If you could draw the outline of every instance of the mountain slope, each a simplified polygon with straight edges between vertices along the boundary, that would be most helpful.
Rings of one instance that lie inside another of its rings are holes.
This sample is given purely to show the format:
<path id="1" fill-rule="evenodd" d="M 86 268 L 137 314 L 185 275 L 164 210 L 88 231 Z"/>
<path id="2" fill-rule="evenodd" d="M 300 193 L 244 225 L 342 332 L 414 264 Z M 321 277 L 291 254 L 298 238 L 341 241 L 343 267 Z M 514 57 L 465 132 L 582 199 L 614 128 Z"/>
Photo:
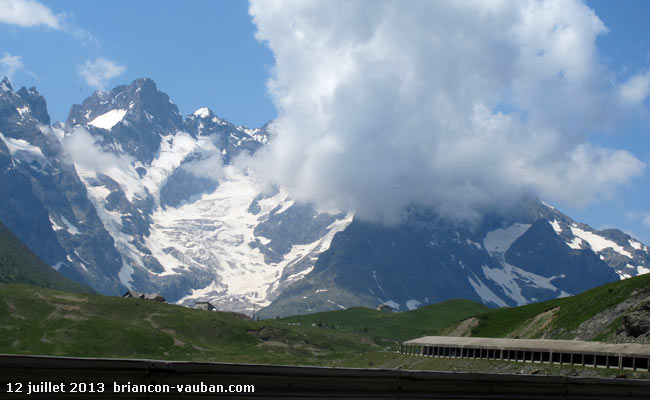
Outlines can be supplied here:
<path id="1" fill-rule="evenodd" d="M 175 105 L 148 79 L 139 79 L 128 85 L 120 86 L 109 92 L 98 92 L 81 104 L 73 106 L 65 128 L 65 136 L 71 141 L 91 142 L 92 152 L 109 162 L 110 167 L 87 159 L 84 154 L 71 154 L 71 158 L 104 225 L 111 235 L 125 263 L 117 276 L 123 285 L 139 290 L 160 292 L 169 300 L 189 304 L 199 300 L 210 300 L 216 307 L 248 312 L 268 304 L 288 284 L 300 278 L 313 267 L 317 255 L 328 247 L 333 235 L 349 223 L 350 218 L 343 214 L 320 212 L 309 206 L 296 204 L 283 189 L 263 187 L 247 167 L 236 160 L 251 155 L 267 142 L 268 134 L 263 130 L 238 126 L 218 117 L 210 109 L 202 108 L 182 120 Z"/>
<path id="2" fill-rule="evenodd" d="M 579 293 L 587 289 L 623 278 L 647 272 L 650 260 L 647 247 L 618 230 L 597 231 L 586 225 L 577 223 L 555 209 L 531 197 L 525 196 L 505 211 L 486 210 L 478 223 L 464 224 L 446 220 L 434 211 L 420 207 L 411 207 L 397 226 L 383 226 L 354 219 L 347 229 L 335 237 L 330 249 L 321 255 L 313 271 L 302 280 L 288 288 L 260 315 L 270 317 L 295 313 L 337 309 L 360 305 L 371 307 L 379 303 L 386 303 L 403 310 L 460 296 L 492 306 L 515 306 Z"/>
<path id="3" fill-rule="evenodd" d="M 311 270 L 318 254 L 328 247 L 333 235 L 349 223 L 351 216 L 321 212 L 308 205 L 295 204 L 284 190 L 261 185 L 249 169 L 235 160 L 255 152 L 269 140 L 265 130 L 233 125 L 204 107 L 183 119 L 170 99 L 149 79 L 141 79 L 106 92 L 96 92 L 80 105 L 74 105 L 65 124 L 50 126 L 45 101 L 34 88 L 15 91 L 5 78 L 0 95 L 0 179 L 9 194 L 0 200 L 0 219 L 46 262 L 67 276 L 91 285 L 104 294 L 121 294 L 127 287 L 149 292 L 160 292 L 169 300 L 191 304 L 198 300 L 210 300 L 219 308 L 248 311 L 267 305 L 287 285 Z"/>
<path id="4" fill-rule="evenodd" d="M 14 91 L 6 77 L 0 84 L 0 185 L 3 189 L 3 194 L 0 198 L 0 221 L 40 258 L 67 277 L 87 284 L 99 291 L 109 294 L 120 294 L 124 288 L 115 275 L 123 265 L 120 254 L 115 250 L 112 239 L 104 228 L 93 205 L 88 199 L 85 188 L 72 165 L 67 162 L 62 145 L 63 131 L 50 126 L 44 98 L 33 88 Z"/>
<path id="5" fill-rule="evenodd" d="M 502 208 L 478 210 L 480 216 L 470 223 L 449 220 L 432 209 L 414 205 L 403 211 L 403 219 L 392 227 L 355 219 L 353 214 L 319 210 L 311 205 L 297 203 L 284 188 L 262 183 L 249 166 L 251 158 L 272 139 L 265 127 L 252 129 L 230 123 L 205 107 L 183 118 L 168 96 L 149 79 L 139 79 L 109 91 L 100 91 L 72 108 L 65 124 L 50 124 L 45 101 L 34 88 L 14 91 L 6 78 L 0 86 L 0 183 L 8 193 L 0 199 L 0 220 L 42 259 L 68 277 L 88 284 L 103 294 L 119 294 L 127 288 L 148 292 L 159 292 L 170 301 L 190 305 L 199 300 L 211 301 L 217 308 L 248 312 L 264 308 L 260 315 L 270 317 L 384 303 L 402 310 L 461 296 L 491 306 L 513 306 L 574 294 L 597 285 L 650 271 L 648 247 L 616 229 L 597 231 L 576 221 L 532 197 L 523 197 Z"/>
<path id="6" fill-rule="evenodd" d="M 72 292 L 89 293 L 93 292 L 91 288 L 70 280 L 66 278 L 43 262 L 22 243 L 0 222 L 0 283 L 16 284 L 15 283 L 29 284 L 46 288 L 55 289 Z"/>
<path id="7" fill-rule="evenodd" d="M 471 324 L 466 322 L 460 324 L 471 327 L 463 331 L 456 331 L 454 335 L 463 335 L 483 337 L 508 337 L 595 340 L 618 342 L 639 341 L 649 341 L 650 332 L 650 275 L 644 275 L 596 287 L 575 296 L 547 301 L 513 308 L 504 308 L 477 314 Z M 446 332 L 452 331 L 456 326 L 451 326 Z"/>

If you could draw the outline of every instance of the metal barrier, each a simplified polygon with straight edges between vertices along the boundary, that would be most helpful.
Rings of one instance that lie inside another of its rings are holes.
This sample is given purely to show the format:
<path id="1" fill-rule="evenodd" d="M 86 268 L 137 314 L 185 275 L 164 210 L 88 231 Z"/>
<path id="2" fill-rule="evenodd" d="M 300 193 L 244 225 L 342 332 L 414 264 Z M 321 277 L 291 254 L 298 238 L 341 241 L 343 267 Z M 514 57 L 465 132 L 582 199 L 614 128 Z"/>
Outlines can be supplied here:
<path id="1" fill-rule="evenodd" d="M 482 374 L 378 369 L 356 369 L 233 364 L 72 358 L 0 355 L 0 398 L 5 399 L 111 399 L 176 399 L 185 398 L 253 399 L 268 398 L 381 399 L 583 399 L 647 399 L 650 395 L 650 381 L 519 375 Z M 212 392 L 219 384 L 223 388 L 254 386 L 254 392 Z M 25 391 L 29 382 L 39 393 L 14 392 L 20 382 Z M 165 393 L 158 391 L 164 384 L 174 389 Z M 194 388 L 190 391 L 178 392 L 177 386 Z M 77 392 L 70 392 L 71 387 L 76 387 Z M 104 391 L 98 393 L 101 383 Z M 132 389 L 143 389 L 137 393 Z"/>

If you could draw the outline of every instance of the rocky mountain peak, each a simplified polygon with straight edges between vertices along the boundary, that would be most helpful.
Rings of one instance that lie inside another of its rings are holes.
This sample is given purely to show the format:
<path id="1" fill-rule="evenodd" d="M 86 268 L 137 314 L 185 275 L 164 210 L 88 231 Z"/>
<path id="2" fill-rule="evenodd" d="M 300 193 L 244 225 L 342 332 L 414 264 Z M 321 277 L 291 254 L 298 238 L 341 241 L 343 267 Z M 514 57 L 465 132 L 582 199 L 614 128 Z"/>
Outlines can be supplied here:
<path id="1" fill-rule="evenodd" d="M 0 132 L 6 138 L 11 138 L 24 141 L 33 146 L 48 154 L 52 154 L 58 151 L 58 140 L 53 136 L 42 133 L 48 131 L 50 119 L 45 100 L 34 88 L 28 89 L 22 88 L 16 93 L 6 76 L 0 83 Z"/>
<path id="2" fill-rule="evenodd" d="M 109 91 L 96 91 L 80 105 L 73 105 L 65 123 L 71 126 L 88 124 L 108 130 L 115 126 L 96 119 L 110 112 L 121 115 L 120 122 L 124 119 L 137 123 L 142 122 L 170 129 L 180 129 L 182 125 L 182 120 L 177 106 L 172 102 L 166 93 L 159 91 L 154 81 L 148 78 L 135 79 L 130 85 L 120 85 Z"/>
<path id="3" fill-rule="evenodd" d="M 9 91 L 13 92 L 13 89 L 8 77 L 5 76 L 0 83 L 0 90 L 1 92 L 5 92 Z"/>
<path id="4" fill-rule="evenodd" d="M 150 162 L 158 151 L 162 137 L 174 134 L 178 131 L 183 130 L 183 121 L 177 106 L 170 99 L 168 95 L 158 90 L 154 81 L 148 78 L 135 79 L 130 85 L 120 85 L 109 91 L 98 91 L 83 101 L 82 105 L 73 105 L 66 121 L 67 128 L 71 130 L 78 126 L 84 126 L 90 133 L 99 138 L 103 146 L 108 150 L 129 154 L 146 164 Z"/>
<path id="5" fill-rule="evenodd" d="M 35 87 L 28 89 L 26 87 L 22 87 L 17 93 L 27 104 L 29 106 L 32 116 L 41 123 L 45 125 L 50 125 L 50 117 L 47 111 L 47 104 L 45 98 L 37 91 Z"/>

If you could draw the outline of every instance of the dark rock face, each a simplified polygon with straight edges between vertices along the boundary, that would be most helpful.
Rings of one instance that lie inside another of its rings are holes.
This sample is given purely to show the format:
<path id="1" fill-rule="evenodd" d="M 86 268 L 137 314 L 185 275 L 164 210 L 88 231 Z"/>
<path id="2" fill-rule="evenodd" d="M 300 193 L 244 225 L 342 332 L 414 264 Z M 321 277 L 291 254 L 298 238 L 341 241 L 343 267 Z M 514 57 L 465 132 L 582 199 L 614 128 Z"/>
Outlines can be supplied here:
<path id="1" fill-rule="evenodd" d="M 172 103 L 167 95 L 159 91 L 152 79 L 138 79 L 131 84 L 119 86 L 108 92 L 97 91 L 80 105 L 73 105 L 66 122 L 69 127 L 85 126 L 94 136 L 98 137 L 105 148 L 130 155 L 146 163 L 150 163 L 158 150 L 163 136 L 168 133 L 183 129 L 183 121 L 176 105 Z M 109 130 L 93 126 L 92 122 L 97 118 L 115 110 L 121 110 L 126 112 L 123 118 Z"/>
<path id="2" fill-rule="evenodd" d="M 648 297 L 638 304 L 625 315 L 623 317 L 623 324 L 622 331 L 628 336 L 636 338 L 650 335 L 650 297 Z"/>
<path id="3" fill-rule="evenodd" d="M 33 116 L 36 120 L 42 124 L 46 125 L 50 125 L 50 118 L 47 109 L 45 98 L 39 94 L 35 87 L 28 89 L 22 87 L 17 93 L 22 99 L 26 101 Z"/>
<path id="4" fill-rule="evenodd" d="M 94 207 L 88 200 L 86 190 L 73 167 L 65 162 L 59 140 L 52 128 L 46 125 L 50 119 L 47 113 L 45 101 L 34 88 L 14 92 L 6 78 L 0 86 L 0 131 L 3 135 L 0 146 L 0 184 L 5 190 L 0 198 L 0 220 L 24 243 L 45 262 L 55 267 L 67 277 L 85 283 L 106 294 L 119 294 L 124 288 L 116 277 L 122 266 L 121 256 L 113 246 L 113 240 L 103 226 Z"/>
<path id="5" fill-rule="evenodd" d="M 215 147 L 221 150 L 223 162 L 225 164 L 229 164 L 233 158 L 242 152 L 251 154 L 258 150 L 268 139 L 268 134 L 264 127 L 256 129 L 249 129 L 245 127 L 238 127 L 227 121 L 216 116 L 211 110 L 204 108 L 187 117 L 184 124 L 184 129 L 188 132 L 192 132 L 195 136 L 209 137 L 213 140 Z"/>
<path id="6" fill-rule="evenodd" d="M 202 158 L 201 154 L 187 156 L 181 164 L 167 179 L 160 191 L 160 204 L 164 207 L 168 206 L 177 207 L 183 204 L 190 202 L 199 196 L 205 193 L 212 193 L 219 185 L 218 180 L 212 177 L 198 176 L 192 172 L 192 167 L 196 162 L 200 162 Z"/>
<path id="7" fill-rule="evenodd" d="M 327 233 L 327 227 L 338 219 L 344 218 L 344 214 L 336 214 L 314 213 L 314 209 L 308 205 L 295 204 L 279 213 L 281 206 L 276 207 L 265 220 L 261 221 L 254 229 L 254 235 L 272 239 L 265 245 L 258 242 L 255 244 L 265 256 L 265 260 L 270 263 L 280 261 L 290 251 L 292 246 L 311 243 L 317 240 Z"/>
<path id="8" fill-rule="evenodd" d="M 0 185 L 6 195 L 0 196 L 0 220 L 24 243 L 48 264 L 53 265 L 57 262 L 65 259 L 66 252 L 56 235 L 49 220 L 49 213 L 42 200 L 34 194 L 32 185 L 31 174 L 24 174 L 30 170 L 19 171 L 18 168 L 3 166 L 0 172 Z M 0 158 L 7 158 L 5 154 L 0 154 Z"/>
<path id="9" fill-rule="evenodd" d="M 650 258 L 646 247 L 618 230 L 595 231 L 586 225 L 576 223 L 565 215 L 531 197 L 524 197 L 506 212 L 487 210 L 479 223 L 469 226 L 444 220 L 433 211 L 420 207 L 411 207 L 397 226 L 388 227 L 355 219 L 345 230 L 336 235 L 329 249 L 320 255 L 314 270 L 301 281 L 290 286 L 267 308 L 261 311 L 262 316 L 288 315 L 292 313 L 330 310 L 362 304 L 369 307 L 386 302 L 403 310 L 422 304 L 432 303 L 454 298 L 466 298 L 492 306 L 513 306 L 579 293 L 590 288 L 620 279 L 618 274 L 628 273 L 631 265 L 647 266 Z M 588 241 L 592 234 L 600 242 L 611 240 L 611 246 L 594 252 Z M 625 269 L 615 269 L 625 260 Z"/>

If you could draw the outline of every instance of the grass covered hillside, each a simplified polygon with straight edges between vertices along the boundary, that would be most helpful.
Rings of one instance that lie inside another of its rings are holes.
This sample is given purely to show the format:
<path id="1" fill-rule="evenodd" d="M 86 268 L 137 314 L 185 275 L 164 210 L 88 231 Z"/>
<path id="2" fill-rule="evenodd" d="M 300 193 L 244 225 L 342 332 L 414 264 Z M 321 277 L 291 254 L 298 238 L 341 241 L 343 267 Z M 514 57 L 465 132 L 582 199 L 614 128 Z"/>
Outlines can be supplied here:
<path id="1" fill-rule="evenodd" d="M 645 322 L 650 323 L 650 274 L 648 274 L 600 286 L 577 295 L 518 307 L 497 309 L 478 314 L 475 317 L 453 325 L 444 331 L 447 335 L 460 336 L 532 338 L 573 339 L 609 341 L 646 341 L 643 332 Z"/>
<path id="2" fill-rule="evenodd" d="M 269 322 L 247 320 L 231 313 L 205 311 L 145 300 L 58 291 L 28 285 L 0 284 L 0 354 L 31 354 L 65 356 L 156 359 L 309 365 L 323 365 L 364 352 L 394 349 L 395 344 L 389 341 L 375 340 L 358 333 L 298 326 L 282 326 Z"/>
<path id="3" fill-rule="evenodd" d="M 348 361 L 368 354 L 388 352 L 393 355 L 399 340 L 434 333 L 443 327 L 484 311 L 485 306 L 464 300 L 455 300 L 403 313 L 384 313 L 362 308 L 298 317 L 300 324 L 285 320 L 252 321 L 232 313 L 203 311 L 174 305 L 142 300 L 49 290 L 28 285 L 0 284 L 0 353 L 92 357 L 133 358 L 305 365 L 346 365 Z"/>
<path id="4" fill-rule="evenodd" d="M 92 293 L 93 291 L 90 287 L 80 284 L 66 278 L 41 260 L 33 253 L 0 222 L 0 283 L 23 283 L 48 288 L 57 289 L 75 292 Z"/>
<path id="5" fill-rule="evenodd" d="M 648 295 L 650 276 L 642 276 L 600 287 L 576 296 L 517 308 L 490 310 L 479 304 L 464 300 L 453 300 L 403 313 L 385 313 L 363 308 L 356 308 L 273 320 L 253 321 L 231 313 L 206 311 L 150 301 L 61 291 L 20 284 L 0 284 L 0 353 L 89 357 L 183 360 L 240 363 L 417 369 L 475 372 L 528 373 L 556 375 L 613 376 L 617 371 L 570 366 L 511 363 L 503 361 L 432 358 L 396 354 L 398 341 L 428 335 L 457 334 L 489 336 L 579 338 L 597 340 L 619 338 L 613 327 L 624 325 L 625 315 L 635 311 Z M 629 376 L 648 380 L 648 374 L 639 372 Z"/>
<path id="6" fill-rule="evenodd" d="M 486 306 L 472 301 L 461 299 L 455 299 L 436 304 L 425 306 L 412 311 L 396 313 L 387 313 L 361 307 L 356 307 L 338 311 L 332 311 L 289 317 L 278 320 L 278 322 L 290 324 L 312 325 L 323 328 L 333 328 L 341 330 L 363 333 L 375 338 L 387 338 L 399 341 L 406 340 L 421 336 L 437 334 L 440 330 L 469 317 L 485 312 L 489 310 Z"/>

